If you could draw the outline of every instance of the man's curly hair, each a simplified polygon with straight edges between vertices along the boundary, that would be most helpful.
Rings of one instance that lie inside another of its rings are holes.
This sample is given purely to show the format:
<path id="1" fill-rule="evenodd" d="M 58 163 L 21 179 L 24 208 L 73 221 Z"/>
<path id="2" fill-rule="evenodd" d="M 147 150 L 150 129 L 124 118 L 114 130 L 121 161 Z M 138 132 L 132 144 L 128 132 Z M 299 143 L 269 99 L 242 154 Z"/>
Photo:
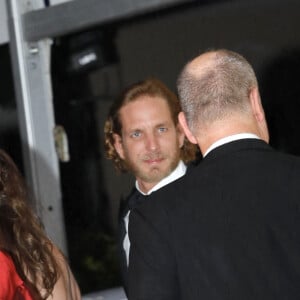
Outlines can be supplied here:
<path id="1" fill-rule="evenodd" d="M 160 81 L 157 79 L 152 78 L 141 81 L 130 86 L 118 97 L 111 107 L 108 114 L 104 127 L 104 144 L 106 157 L 112 160 L 117 171 L 122 172 L 127 172 L 128 170 L 125 162 L 119 156 L 114 146 L 114 134 L 117 134 L 121 136 L 121 132 L 122 126 L 119 113 L 121 108 L 128 103 L 134 101 L 142 95 L 146 95 L 156 97 L 160 97 L 166 100 L 168 104 L 174 124 L 178 125 L 178 115 L 181 110 L 181 107 L 177 96 Z M 185 138 L 184 144 L 181 149 L 181 159 L 186 163 L 195 160 L 197 155 L 198 149 L 196 145 L 192 144 Z"/>

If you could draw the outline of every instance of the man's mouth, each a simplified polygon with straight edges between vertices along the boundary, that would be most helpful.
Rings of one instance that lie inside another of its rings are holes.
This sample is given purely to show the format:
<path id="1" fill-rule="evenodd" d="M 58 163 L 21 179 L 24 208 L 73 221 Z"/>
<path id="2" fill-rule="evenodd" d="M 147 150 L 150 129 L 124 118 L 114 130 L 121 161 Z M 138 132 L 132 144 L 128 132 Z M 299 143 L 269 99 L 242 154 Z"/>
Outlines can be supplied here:
<path id="1" fill-rule="evenodd" d="M 152 158 L 146 158 L 144 161 L 149 164 L 157 164 L 163 161 L 165 159 L 162 157 L 152 157 L 154 158 L 150 157 Z"/>

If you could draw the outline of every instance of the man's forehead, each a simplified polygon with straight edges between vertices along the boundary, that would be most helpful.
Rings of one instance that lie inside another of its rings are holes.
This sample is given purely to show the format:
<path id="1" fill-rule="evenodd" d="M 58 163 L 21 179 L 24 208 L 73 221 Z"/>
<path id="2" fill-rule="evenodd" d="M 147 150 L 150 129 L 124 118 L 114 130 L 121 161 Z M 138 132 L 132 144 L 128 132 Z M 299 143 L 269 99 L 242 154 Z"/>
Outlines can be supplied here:
<path id="1" fill-rule="evenodd" d="M 173 122 L 171 111 L 169 106 L 167 102 L 164 98 L 160 97 L 154 97 L 148 96 L 150 97 L 144 97 L 128 103 L 121 108 L 120 113 L 120 120 L 122 124 L 126 121 L 127 125 L 130 123 L 135 126 L 139 124 L 143 125 L 144 124 L 153 124 L 153 126 Z"/>
<path id="2" fill-rule="evenodd" d="M 166 109 L 170 111 L 170 106 L 169 108 L 168 102 L 164 97 L 157 95 L 151 95 L 143 94 L 128 102 L 121 107 L 119 112 L 121 113 L 125 111 L 138 110 L 136 113 L 139 114 L 139 110 L 147 110 L 152 107 L 157 108 L 162 106 L 166 107 Z M 154 104 L 153 106 L 153 102 L 158 102 Z"/>
<path id="3" fill-rule="evenodd" d="M 143 94 L 139 95 L 133 99 L 129 102 L 126 104 L 134 103 L 140 101 L 158 101 L 156 100 L 166 102 L 166 100 L 163 96 L 151 94 L 144 93 L 146 94 Z"/>

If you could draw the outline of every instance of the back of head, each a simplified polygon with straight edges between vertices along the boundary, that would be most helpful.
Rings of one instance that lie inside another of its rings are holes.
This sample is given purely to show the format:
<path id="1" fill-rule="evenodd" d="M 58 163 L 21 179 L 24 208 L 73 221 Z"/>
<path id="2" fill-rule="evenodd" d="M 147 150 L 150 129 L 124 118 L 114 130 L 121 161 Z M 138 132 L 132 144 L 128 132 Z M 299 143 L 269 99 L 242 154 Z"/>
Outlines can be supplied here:
<path id="1" fill-rule="evenodd" d="M 253 69 L 244 57 L 234 52 L 223 49 L 213 51 L 209 51 L 197 57 L 186 65 L 178 78 L 177 86 L 182 109 L 185 114 L 188 124 L 191 130 L 195 130 L 200 127 L 206 127 L 218 120 L 224 120 L 234 114 L 240 114 L 249 115 L 250 108 L 249 101 L 249 95 L 251 90 L 257 86 L 257 80 Z"/>
<path id="2" fill-rule="evenodd" d="M 119 156 L 114 146 L 114 134 L 121 136 L 122 126 L 119 113 L 122 107 L 131 102 L 136 101 L 139 97 L 144 96 L 160 97 L 165 100 L 168 104 L 174 124 L 178 125 L 178 115 L 181 110 L 179 99 L 168 87 L 159 80 L 154 78 L 150 78 L 143 81 L 138 82 L 125 89 L 112 105 L 106 120 L 104 128 L 105 141 L 105 150 L 107 158 L 113 160 L 116 169 L 121 172 L 128 172 L 126 164 Z M 197 148 L 186 140 L 181 150 L 181 159 L 186 162 L 194 160 L 196 158 Z"/>

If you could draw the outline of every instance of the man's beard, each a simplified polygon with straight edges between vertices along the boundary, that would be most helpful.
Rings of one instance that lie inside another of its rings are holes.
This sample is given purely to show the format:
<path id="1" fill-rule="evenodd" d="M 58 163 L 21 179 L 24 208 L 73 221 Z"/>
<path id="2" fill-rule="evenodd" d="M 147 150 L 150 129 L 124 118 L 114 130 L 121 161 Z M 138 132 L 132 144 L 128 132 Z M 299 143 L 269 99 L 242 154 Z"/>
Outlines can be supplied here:
<path id="1" fill-rule="evenodd" d="M 149 167 L 151 168 L 144 168 L 139 166 L 142 165 L 145 160 L 152 160 L 161 159 L 163 160 L 170 159 L 170 157 L 159 154 L 148 154 L 142 158 L 142 164 L 127 162 L 128 166 L 128 167 L 133 174 L 134 174 L 136 178 L 138 178 L 143 181 L 148 183 L 152 183 L 156 184 L 164 178 L 171 174 L 173 170 L 177 167 L 179 160 L 180 160 L 179 153 L 178 154 L 174 154 L 169 161 L 169 165 L 167 167 L 164 165 L 154 165 Z"/>

